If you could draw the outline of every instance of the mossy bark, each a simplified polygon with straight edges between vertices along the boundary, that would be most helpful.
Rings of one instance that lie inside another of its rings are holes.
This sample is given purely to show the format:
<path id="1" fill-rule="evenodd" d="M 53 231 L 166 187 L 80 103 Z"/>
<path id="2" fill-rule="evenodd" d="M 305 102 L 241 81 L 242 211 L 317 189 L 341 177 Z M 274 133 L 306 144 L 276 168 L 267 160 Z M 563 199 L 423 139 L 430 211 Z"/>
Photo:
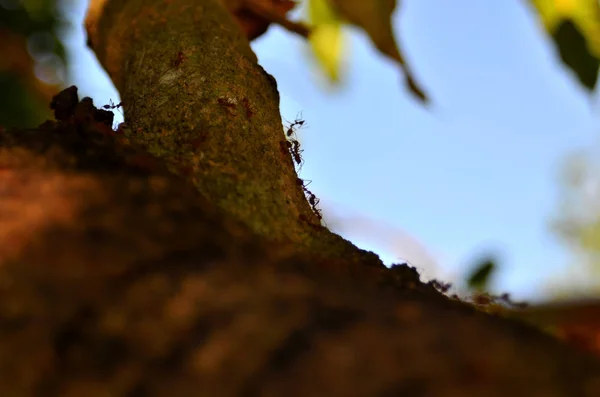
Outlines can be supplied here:
<path id="1" fill-rule="evenodd" d="M 186 177 L 207 197 L 228 213 L 248 224 L 253 231 L 272 240 L 289 242 L 321 256 L 344 257 L 382 266 L 374 255 L 358 250 L 345 240 L 321 227 L 320 220 L 307 202 L 287 147 L 279 111 L 279 95 L 275 80 L 258 63 L 242 30 L 224 4 L 217 0 L 200 1 L 180 0 L 164 1 L 131 0 L 108 2 L 87 17 L 90 44 L 121 94 L 126 118 L 128 139 L 168 162 L 171 170 Z"/>

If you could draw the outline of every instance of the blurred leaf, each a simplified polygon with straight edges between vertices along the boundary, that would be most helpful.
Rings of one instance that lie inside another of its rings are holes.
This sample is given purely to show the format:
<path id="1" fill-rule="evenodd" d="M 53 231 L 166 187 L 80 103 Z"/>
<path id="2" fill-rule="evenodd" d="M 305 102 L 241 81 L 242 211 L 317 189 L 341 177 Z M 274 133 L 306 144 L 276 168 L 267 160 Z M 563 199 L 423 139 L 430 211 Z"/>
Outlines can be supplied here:
<path id="1" fill-rule="evenodd" d="M 592 55 L 588 50 L 585 38 L 574 23 L 569 20 L 564 20 L 558 27 L 553 36 L 560 53 L 563 63 L 576 73 L 579 80 L 586 88 L 593 90 L 596 84 L 598 75 L 599 59 Z"/>
<path id="2" fill-rule="evenodd" d="M 48 117 L 49 113 L 48 105 L 53 95 L 59 91 L 65 71 L 66 51 L 59 37 L 66 25 L 58 13 L 60 0 L 23 0 L 13 2 L 8 6 L 0 6 L 0 91 L 3 95 L 0 111 L 0 122 L 6 126 L 17 126 L 24 127 L 36 125 Z"/>
<path id="3" fill-rule="evenodd" d="M 550 223 L 551 230 L 565 247 L 571 256 L 569 267 L 553 276 L 552 287 L 554 295 L 559 291 L 564 294 L 566 290 L 572 290 L 571 294 L 597 294 L 600 289 L 600 161 L 597 156 L 600 149 L 597 143 L 595 146 L 580 149 L 572 152 L 565 158 L 561 171 L 558 188 L 558 202 Z"/>
<path id="4" fill-rule="evenodd" d="M 340 68 L 343 52 L 343 33 L 341 29 L 341 25 L 328 24 L 319 26 L 314 29 L 310 37 L 310 43 L 314 54 L 321 67 L 325 72 L 331 82 L 335 83 L 339 81 L 340 77 Z"/>
<path id="5" fill-rule="evenodd" d="M 313 54 L 331 82 L 338 82 L 340 77 L 340 66 L 343 56 L 343 48 L 344 34 L 342 30 L 342 26 L 339 18 L 331 8 L 327 0 L 309 0 L 308 7 L 309 20 L 314 27 L 310 36 L 309 40 Z"/>
<path id="6" fill-rule="evenodd" d="M 467 279 L 467 284 L 471 289 L 484 290 L 489 283 L 490 277 L 496 269 L 495 259 L 487 258 L 477 263 Z"/>
<path id="7" fill-rule="evenodd" d="M 600 64 L 600 5 L 598 0 L 530 0 L 537 10 L 546 29 L 552 37 L 564 64 L 574 72 L 583 86 L 590 90 L 595 87 L 597 80 L 598 68 Z"/>
<path id="8" fill-rule="evenodd" d="M 341 17 L 350 23 L 363 29 L 369 36 L 373 43 L 380 52 L 397 62 L 400 66 L 405 76 L 407 86 L 412 93 L 423 102 L 427 101 L 426 95 L 416 82 L 404 59 L 404 57 L 395 39 L 392 24 L 392 15 L 396 6 L 396 0 L 329 0 L 331 4 Z"/>
<path id="9" fill-rule="evenodd" d="M 13 76 L 0 72 L 0 89 L 2 89 L 2 95 L 0 95 L 0 126 L 7 127 L 19 127 L 19 128 L 36 126 L 40 124 L 53 116 L 49 107 L 49 102 L 45 102 L 43 98 L 32 95 L 28 92 L 27 88 L 22 86 L 21 82 Z"/>

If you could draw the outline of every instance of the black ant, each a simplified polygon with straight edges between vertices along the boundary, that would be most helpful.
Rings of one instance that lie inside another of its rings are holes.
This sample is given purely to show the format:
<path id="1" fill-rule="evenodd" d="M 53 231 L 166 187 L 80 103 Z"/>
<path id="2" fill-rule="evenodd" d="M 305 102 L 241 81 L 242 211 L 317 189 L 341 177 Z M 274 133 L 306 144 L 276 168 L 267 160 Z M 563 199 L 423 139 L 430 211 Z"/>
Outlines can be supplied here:
<path id="1" fill-rule="evenodd" d="M 305 189 L 308 186 L 312 183 L 312 180 L 304 179 L 302 179 L 298 177 L 297 179 L 297 183 Z"/>
<path id="2" fill-rule="evenodd" d="M 320 202 L 320 198 L 319 200 L 312 192 L 308 192 L 307 190 L 308 197 L 309 196 L 308 200 L 311 205 L 313 208 L 317 206 Z"/>
<path id="3" fill-rule="evenodd" d="M 304 180 L 300 179 L 302 178 L 297 178 L 297 183 L 301 186 L 304 193 L 310 205 L 313 212 L 318 219 L 322 221 L 322 212 L 318 207 L 319 202 L 320 204 L 320 199 L 317 198 L 315 194 L 310 191 L 307 187 L 312 181 L 309 180 L 306 184 Z"/>
<path id="4" fill-rule="evenodd" d="M 298 172 L 303 164 L 302 154 L 303 150 L 300 148 L 300 144 L 295 135 L 296 129 L 301 127 L 305 125 L 305 120 L 302 119 L 302 113 L 299 114 L 294 121 L 290 123 L 285 133 L 287 140 L 286 144 L 291 155 L 294 161 L 298 167 Z"/>
<path id="5" fill-rule="evenodd" d="M 103 104 L 103 109 L 117 109 L 121 107 L 122 107 L 122 102 L 121 102 L 117 104 L 113 104 L 115 103 L 111 100 L 110 99 L 110 104 L 104 105 Z"/>
<path id="6" fill-rule="evenodd" d="M 304 127 L 305 121 L 302 117 L 302 113 L 299 113 L 299 114 L 293 122 L 289 124 L 286 134 L 287 137 L 293 137 L 291 136 L 295 134 L 297 128 L 302 128 L 303 125 Z"/>
<path id="7" fill-rule="evenodd" d="M 280 142 L 281 150 L 283 154 L 289 153 L 292 157 L 293 161 L 299 166 L 297 171 L 300 171 L 303 161 L 301 154 L 304 151 L 300 149 L 300 145 L 298 141 L 294 140 L 288 140 Z"/>
<path id="8" fill-rule="evenodd" d="M 291 145 L 290 151 L 297 165 L 301 168 L 303 161 L 301 154 L 304 151 L 300 149 L 300 143 L 296 140 L 292 140 L 291 143 L 290 141 Z"/>
<path id="9" fill-rule="evenodd" d="M 283 154 L 287 154 L 291 149 L 292 145 L 289 141 L 285 140 L 287 141 L 281 141 L 280 144 L 280 149 Z"/>
<path id="10" fill-rule="evenodd" d="M 303 163 L 302 155 L 303 151 L 299 142 L 296 138 L 295 133 L 297 128 L 300 128 L 305 125 L 305 120 L 302 119 L 302 114 L 300 113 L 293 122 L 289 124 L 285 134 L 287 138 L 285 144 L 294 161 L 298 167 L 298 173 L 300 170 Z M 318 206 L 320 201 L 307 187 L 312 181 L 306 182 L 300 178 L 297 178 L 297 183 L 301 187 L 310 206 L 317 219 L 322 220 L 322 213 Z"/>
<path id="11" fill-rule="evenodd" d="M 450 283 L 445 283 L 436 279 L 432 279 L 429 283 L 437 290 L 443 293 L 447 293 L 452 286 Z"/>

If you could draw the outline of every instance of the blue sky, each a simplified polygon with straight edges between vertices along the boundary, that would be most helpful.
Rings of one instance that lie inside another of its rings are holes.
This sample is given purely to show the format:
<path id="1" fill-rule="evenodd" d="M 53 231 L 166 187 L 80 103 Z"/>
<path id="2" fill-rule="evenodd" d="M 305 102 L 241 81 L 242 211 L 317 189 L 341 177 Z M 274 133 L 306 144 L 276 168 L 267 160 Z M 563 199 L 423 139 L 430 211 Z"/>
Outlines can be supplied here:
<path id="1" fill-rule="evenodd" d="M 312 180 L 311 190 L 322 199 L 324 213 L 332 226 L 357 244 L 382 254 L 387 263 L 405 257 L 431 277 L 454 278 L 464 276 L 465 268 L 479 254 L 491 251 L 499 254 L 501 269 L 493 285 L 497 291 L 507 291 L 519 298 L 539 297 L 547 283 L 544 279 L 570 262 L 569 258 L 548 230 L 548 221 L 557 207 L 557 177 L 562 159 L 572 150 L 595 142 L 598 123 L 592 99 L 578 85 L 572 74 L 563 68 L 525 0 L 509 0 L 498 2 L 475 0 L 404 0 L 395 16 L 396 33 L 416 75 L 435 103 L 432 109 L 423 108 L 404 90 L 399 69 L 372 49 L 365 36 L 355 31 L 351 33 L 344 85 L 338 89 L 327 89 L 314 66 L 302 41 L 275 27 L 253 45 L 263 67 L 277 78 L 282 99 L 282 116 L 292 121 L 300 111 L 308 126 L 299 132 L 305 159 L 301 177 Z M 91 53 L 85 49 L 82 29 L 69 41 L 76 46 L 73 83 L 80 85 L 81 94 L 93 96 L 98 105 L 119 98 Z M 75 13 L 83 19 L 83 6 Z"/>

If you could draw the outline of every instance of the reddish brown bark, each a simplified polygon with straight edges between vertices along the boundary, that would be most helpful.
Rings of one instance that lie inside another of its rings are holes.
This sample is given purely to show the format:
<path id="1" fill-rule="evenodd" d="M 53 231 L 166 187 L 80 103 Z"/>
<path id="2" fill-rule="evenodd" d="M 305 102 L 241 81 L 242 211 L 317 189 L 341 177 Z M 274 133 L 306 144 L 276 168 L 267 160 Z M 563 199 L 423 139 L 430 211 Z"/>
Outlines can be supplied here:
<path id="1" fill-rule="evenodd" d="M 297 182 L 291 158 L 280 154 L 282 135 L 276 85 L 256 62 L 237 24 L 217 0 L 133 0 L 108 2 L 91 25 L 93 47 L 122 94 L 128 125 L 115 134 L 105 113 L 94 108 L 89 100 L 77 104 L 69 94 L 53 103 L 60 121 L 47 123 L 36 130 L 0 132 L 0 394 L 4 396 L 375 396 L 462 396 L 592 397 L 600 395 L 600 362 L 524 324 L 479 312 L 468 305 L 446 299 L 405 265 L 387 269 L 372 255 L 362 252 L 317 224 Z M 235 107 L 223 107 L 218 98 L 234 98 Z M 255 109 L 250 117 L 243 98 Z"/>

